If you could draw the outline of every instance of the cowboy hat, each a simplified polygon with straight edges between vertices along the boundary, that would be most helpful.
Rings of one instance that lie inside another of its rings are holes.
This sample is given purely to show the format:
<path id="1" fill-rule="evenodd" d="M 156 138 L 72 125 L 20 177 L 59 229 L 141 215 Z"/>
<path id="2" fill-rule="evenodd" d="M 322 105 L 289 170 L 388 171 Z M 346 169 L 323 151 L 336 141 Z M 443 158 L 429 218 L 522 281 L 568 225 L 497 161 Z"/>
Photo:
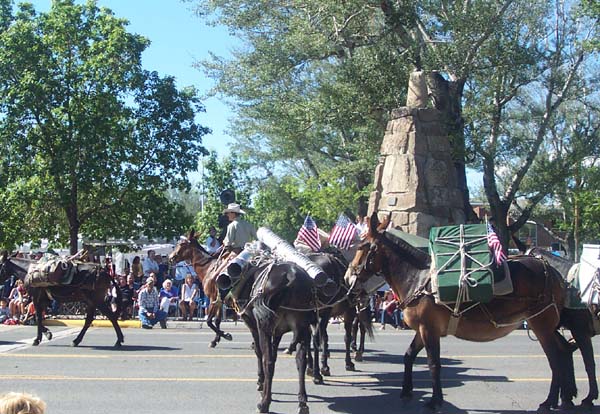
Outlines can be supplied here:
<path id="1" fill-rule="evenodd" d="M 245 214 L 245 211 L 241 209 L 240 205 L 236 203 L 230 203 L 224 211 L 223 209 L 223 214 L 225 214 L 231 212 L 241 214 Z"/>

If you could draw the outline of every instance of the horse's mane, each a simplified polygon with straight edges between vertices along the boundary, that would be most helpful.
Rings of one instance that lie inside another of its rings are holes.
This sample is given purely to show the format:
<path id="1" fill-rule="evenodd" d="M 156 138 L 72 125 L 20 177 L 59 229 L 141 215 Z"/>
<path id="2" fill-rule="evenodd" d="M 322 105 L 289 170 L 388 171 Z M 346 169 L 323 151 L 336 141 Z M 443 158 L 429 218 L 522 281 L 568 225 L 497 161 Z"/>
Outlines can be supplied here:
<path id="1" fill-rule="evenodd" d="M 414 247 L 401 238 L 396 237 L 392 234 L 386 231 L 381 239 L 384 243 L 399 255 L 403 257 L 413 265 L 419 269 L 426 269 L 430 267 L 431 261 L 430 255 Z"/>

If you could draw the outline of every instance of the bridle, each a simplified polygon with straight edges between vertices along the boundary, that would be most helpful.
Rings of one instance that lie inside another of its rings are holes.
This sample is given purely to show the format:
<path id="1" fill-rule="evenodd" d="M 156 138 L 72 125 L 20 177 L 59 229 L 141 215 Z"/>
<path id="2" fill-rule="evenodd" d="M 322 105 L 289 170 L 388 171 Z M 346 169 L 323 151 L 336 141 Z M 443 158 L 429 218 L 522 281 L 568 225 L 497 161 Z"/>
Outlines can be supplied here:
<path id="1" fill-rule="evenodd" d="M 190 249 L 191 248 L 199 250 L 203 252 L 205 251 L 202 248 L 195 246 L 192 241 L 186 238 L 187 239 L 182 239 L 178 244 L 178 246 L 186 244 L 187 246 L 188 244 Z M 205 258 L 203 262 L 196 263 L 197 266 L 204 267 L 215 259 L 211 256 L 206 251 L 205 253 L 209 256 Z M 192 262 L 192 266 L 194 265 Z"/>
<path id="2" fill-rule="evenodd" d="M 372 268 L 373 263 L 373 259 L 377 253 L 378 247 L 377 243 L 370 242 L 365 239 L 358 247 L 357 251 L 364 251 L 364 249 L 368 243 L 369 248 L 363 260 L 361 259 L 360 263 L 356 265 L 350 262 L 349 268 L 351 271 L 350 275 L 355 277 L 356 280 L 359 281 L 362 274 L 366 272 L 371 274 L 371 276 L 375 276 L 380 274 L 380 271 L 374 271 Z"/>

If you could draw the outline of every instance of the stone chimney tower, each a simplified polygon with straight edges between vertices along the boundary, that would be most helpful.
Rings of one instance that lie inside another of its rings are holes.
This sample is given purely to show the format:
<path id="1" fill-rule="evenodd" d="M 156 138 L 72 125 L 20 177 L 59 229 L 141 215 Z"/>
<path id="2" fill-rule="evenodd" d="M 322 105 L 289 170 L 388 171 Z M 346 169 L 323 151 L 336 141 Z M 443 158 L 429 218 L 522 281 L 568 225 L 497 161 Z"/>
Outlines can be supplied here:
<path id="1" fill-rule="evenodd" d="M 391 213 L 393 226 L 412 234 L 428 238 L 430 227 L 465 223 L 465 218 L 461 193 L 459 189 L 445 122 L 445 114 L 440 110 L 426 107 L 429 99 L 445 99 L 427 85 L 428 77 L 422 72 L 413 72 L 410 77 L 407 101 L 407 106 L 394 110 L 386 130 L 381 147 L 379 163 L 376 168 L 374 182 L 375 190 L 371 193 L 369 203 L 369 212 L 377 211 L 381 215 Z"/>

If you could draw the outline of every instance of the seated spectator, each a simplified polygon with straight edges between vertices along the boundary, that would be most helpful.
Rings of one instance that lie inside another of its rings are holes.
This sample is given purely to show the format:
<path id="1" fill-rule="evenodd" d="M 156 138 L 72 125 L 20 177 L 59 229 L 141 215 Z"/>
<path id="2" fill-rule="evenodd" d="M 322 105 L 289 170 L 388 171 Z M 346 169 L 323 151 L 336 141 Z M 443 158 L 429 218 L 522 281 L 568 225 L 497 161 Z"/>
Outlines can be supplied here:
<path id="1" fill-rule="evenodd" d="M 142 328 L 147 329 L 151 329 L 159 321 L 162 329 L 166 329 L 166 320 L 167 314 L 159 308 L 159 298 L 158 293 L 154 287 L 154 277 L 148 277 L 145 285 L 140 291 L 138 296 L 139 312 L 139 317 L 142 324 Z"/>
<path id="2" fill-rule="evenodd" d="M 6 298 L 1 298 L 0 301 L 0 324 L 4 323 L 4 322 L 11 317 L 10 312 L 8 306 L 8 299 Z"/>
<path id="3" fill-rule="evenodd" d="M 36 318 L 36 312 L 33 301 L 30 301 L 26 308 L 26 311 L 21 320 L 21 323 L 25 325 L 34 325 L 36 321 L 35 316 Z M 44 317 L 46 312 L 42 312 L 42 316 Z"/>
<path id="4" fill-rule="evenodd" d="M 39 398 L 30 394 L 22 393 L 10 392 L 0 396 L 0 413 L 5 414 L 44 414 L 46 409 L 46 404 Z"/>
<path id="5" fill-rule="evenodd" d="M 20 316 L 25 314 L 25 308 L 28 301 L 28 294 L 25 288 L 22 280 L 17 280 L 15 287 L 12 290 L 9 296 L 9 310 L 13 318 L 19 318 Z"/>
<path id="6" fill-rule="evenodd" d="M 132 316 L 135 291 L 128 285 L 126 276 L 119 276 L 119 290 L 121 294 L 121 312 L 120 316 L 122 320 L 126 320 L 130 318 L 130 314 Z M 116 297 L 112 300 L 111 304 L 113 312 L 116 312 L 117 308 Z M 133 277 L 131 280 L 133 281 Z"/>
<path id="7" fill-rule="evenodd" d="M 191 321 L 194 313 L 197 307 L 197 304 L 195 300 L 198 295 L 198 288 L 194 281 L 193 276 L 188 273 L 185 278 L 185 282 L 182 286 L 181 291 L 181 299 L 179 305 L 182 317 L 179 319 L 183 321 L 189 320 Z"/>
<path id="8" fill-rule="evenodd" d="M 177 289 L 173 285 L 171 280 L 168 279 L 163 282 L 162 286 L 163 286 L 159 293 L 160 309 L 168 314 L 170 306 L 177 306 L 179 295 Z"/>

